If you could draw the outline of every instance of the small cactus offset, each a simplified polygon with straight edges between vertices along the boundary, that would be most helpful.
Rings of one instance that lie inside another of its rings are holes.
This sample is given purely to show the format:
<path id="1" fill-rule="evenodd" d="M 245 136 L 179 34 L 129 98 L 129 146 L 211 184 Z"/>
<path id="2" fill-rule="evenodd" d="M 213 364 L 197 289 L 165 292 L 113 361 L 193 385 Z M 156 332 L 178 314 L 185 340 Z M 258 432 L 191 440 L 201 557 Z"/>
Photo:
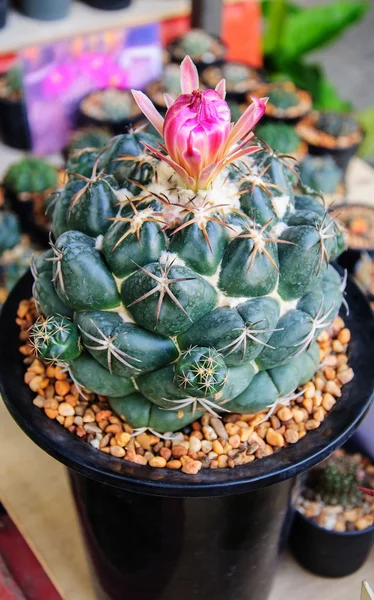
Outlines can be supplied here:
<path id="1" fill-rule="evenodd" d="M 6 173 L 3 182 L 5 189 L 19 196 L 23 195 L 30 196 L 34 194 L 42 194 L 56 188 L 57 182 L 57 172 L 56 168 L 43 159 L 29 157 L 21 160 L 10 167 Z"/>
<path id="2" fill-rule="evenodd" d="M 79 336 L 79 331 L 75 324 L 65 317 L 58 315 L 52 315 L 46 318 L 41 317 L 36 321 L 32 328 L 30 338 L 34 349 L 37 356 L 43 360 L 49 362 L 56 362 L 63 363 L 72 361 L 80 356 L 82 349 Z"/>
<path id="3" fill-rule="evenodd" d="M 325 194 L 333 194 L 343 182 L 343 171 L 337 165 L 331 156 L 327 155 L 322 157 L 315 156 L 308 156 L 300 163 L 299 168 L 300 176 L 303 182 L 303 184 L 318 192 L 321 192 Z"/>
<path id="4" fill-rule="evenodd" d="M 304 384 L 315 373 L 320 359 L 316 339 L 340 311 L 345 285 L 337 271 L 329 264 L 342 250 L 340 231 L 318 198 L 295 194 L 292 187 L 293 172 L 287 157 L 253 143 L 251 132 L 265 111 L 265 99 L 255 98 L 237 124 L 233 126 L 223 81 L 215 89 L 200 91 L 197 70 L 189 57 L 182 62 L 181 94 L 175 101 L 168 97 L 165 120 L 142 92 L 133 92 L 136 101 L 164 141 L 161 147 L 151 135 L 138 131 L 117 136 L 93 161 L 92 174 L 82 173 L 80 161 L 57 200 L 53 217 L 55 243 L 34 265 L 34 293 L 40 312 L 47 318 L 72 319 L 77 330 L 71 333 L 75 349 L 79 338 L 83 354 L 65 360 L 78 385 L 108 396 L 112 408 L 135 428 L 149 428 L 160 433 L 179 430 L 207 411 L 217 415 L 232 411 L 252 414 L 294 397 L 298 386 Z"/>
<path id="5" fill-rule="evenodd" d="M 69 156 L 75 152 L 81 150 L 88 148 L 93 149 L 101 149 L 107 144 L 111 137 L 110 133 L 106 129 L 97 127 L 86 127 L 75 132 L 71 138 L 67 150 L 67 155 Z"/>

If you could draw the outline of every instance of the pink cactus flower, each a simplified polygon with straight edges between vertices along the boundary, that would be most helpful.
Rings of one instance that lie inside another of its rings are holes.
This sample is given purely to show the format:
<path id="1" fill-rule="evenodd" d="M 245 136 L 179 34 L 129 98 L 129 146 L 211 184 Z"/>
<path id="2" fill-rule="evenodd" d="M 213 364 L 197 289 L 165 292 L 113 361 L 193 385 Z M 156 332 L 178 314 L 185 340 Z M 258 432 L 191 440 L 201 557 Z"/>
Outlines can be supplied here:
<path id="1" fill-rule="evenodd" d="M 252 98 L 252 103 L 245 111 L 236 124 L 231 124 L 230 109 L 225 100 L 225 81 L 221 80 L 215 90 L 199 90 L 198 71 L 188 55 L 181 64 L 181 87 L 182 93 L 175 101 L 166 93 L 165 98 L 168 109 L 164 120 L 151 101 L 142 92 L 133 90 L 132 92 L 139 107 L 151 123 L 164 139 L 164 144 L 159 151 L 145 144 L 149 151 L 172 166 L 188 186 L 196 190 L 208 188 L 213 180 L 225 166 L 261 148 L 247 144 L 253 136 L 252 130 L 264 113 L 267 99 Z"/>

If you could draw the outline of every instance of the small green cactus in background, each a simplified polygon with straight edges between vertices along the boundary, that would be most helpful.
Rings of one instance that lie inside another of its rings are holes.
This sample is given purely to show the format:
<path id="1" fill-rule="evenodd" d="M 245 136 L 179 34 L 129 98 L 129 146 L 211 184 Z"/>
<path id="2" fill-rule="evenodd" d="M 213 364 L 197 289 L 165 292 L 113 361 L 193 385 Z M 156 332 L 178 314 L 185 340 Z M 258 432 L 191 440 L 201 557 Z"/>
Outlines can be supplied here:
<path id="1" fill-rule="evenodd" d="M 291 91 L 280 87 L 276 87 L 270 90 L 268 95 L 269 99 L 269 103 L 275 106 L 276 108 L 284 110 L 297 106 L 299 104 L 299 100 L 296 92 Z"/>
<path id="2" fill-rule="evenodd" d="M 104 116 L 109 122 L 117 122 L 123 120 L 130 119 L 134 104 L 131 95 L 127 92 L 113 88 L 109 88 L 102 92 L 101 109 Z"/>
<path id="3" fill-rule="evenodd" d="M 362 481 L 362 475 L 360 472 L 360 466 L 354 455 L 345 454 L 341 456 L 333 456 L 325 461 L 318 467 L 310 471 L 309 476 L 312 488 L 326 505 L 340 505 L 346 508 L 350 508 L 358 506 L 362 503 L 363 495 L 358 487 Z"/>
<path id="4" fill-rule="evenodd" d="M 187 32 L 180 40 L 180 45 L 185 54 L 192 56 L 192 57 L 201 56 L 211 51 L 212 41 L 212 37 L 208 33 L 203 30 L 198 29 L 194 29 Z"/>
<path id="5" fill-rule="evenodd" d="M 343 171 L 337 165 L 331 156 L 327 155 L 321 157 L 307 156 L 299 165 L 300 176 L 303 182 L 303 184 L 317 191 L 329 194 L 334 193 L 343 180 Z"/>
<path id="6" fill-rule="evenodd" d="M 301 141 L 293 126 L 285 123 L 272 123 L 270 122 L 259 125 L 256 129 L 256 136 L 265 142 L 265 143 L 276 151 L 282 154 L 291 154 L 297 150 Z"/>
<path id="7" fill-rule="evenodd" d="M 37 356 L 43 360 L 50 362 L 57 362 L 61 363 L 70 362 L 80 356 L 82 349 L 79 335 L 79 331 L 76 325 L 69 319 L 60 315 L 51 315 L 51 316 L 38 318 L 31 330 L 30 336 L 31 342 Z"/>
<path id="8" fill-rule="evenodd" d="M 348 136 L 357 132 L 359 125 L 352 115 L 330 111 L 320 113 L 316 122 L 316 128 L 321 131 L 336 138 L 344 136 Z"/>
<path id="9" fill-rule="evenodd" d="M 180 70 L 179 65 L 172 63 L 165 65 L 165 67 L 162 76 L 162 80 L 165 87 L 168 93 L 173 94 L 179 94 L 181 90 L 180 89 Z"/>
<path id="10" fill-rule="evenodd" d="M 104 147 L 111 138 L 111 136 L 109 132 L 102 128 L 96 127 L 89 127 L 76 131 L 71 138 L 67 150 L 68 156 L 77 151 L 89 148 L 92 149 L 100 149 Z"/>
<path id="11" fill-rule="evenodd" d="M 17 195 L 24 194 L 40 194 L 49 190 L 53 190 L 56 186 L 58 176 L 56 168 L 43 159 L 32 157 L 27 157 L 19 161 L 11 166 L 6 173 L 3 182 L 5 189 Z"/>
<path id="12" fill-rule="evenodd" d="M 223 76 L 228 84 L 234 85 L 242 82 L 247 80 L 250 75 L 251 71 L 250 67 L 243 64 L 232 62 L 230 62 L 223 65 L 222 70 Z"/>
<path id="13" fill-rule="evenodd" d="M 0 255 L 6 250 L 10 250 L 19 243 L 21 235 L 21 230 L 20 226 L 19 221 L 16 215 L 10 212 L 6 211 L 0 211 Z"/>

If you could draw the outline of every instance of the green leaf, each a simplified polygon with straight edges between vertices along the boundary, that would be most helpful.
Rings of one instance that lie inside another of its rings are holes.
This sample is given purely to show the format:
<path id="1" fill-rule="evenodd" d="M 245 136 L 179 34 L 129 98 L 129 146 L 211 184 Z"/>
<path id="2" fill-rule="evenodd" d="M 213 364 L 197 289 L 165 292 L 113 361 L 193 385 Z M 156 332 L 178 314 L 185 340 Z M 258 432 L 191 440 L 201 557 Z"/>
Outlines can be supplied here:
<path id="1" fill-rule="evenodd" d="M 344 1 L 339 0 L 329 4 L 314 6 L 305 9 L 300 12 L 289 14 L 283 22 L 283 30 L 281 43 L 279 47 L 282 60 L 289 62 L 298 59 L 307 53 L 313 51 L 326 45 L 336 38 L 348 27 L 362 18 L 369 8 L 369 4 L 366 0 L 362 1 L 355 0 L 354 2 Z"/>
<path id="2" fill-rule="evenodd" d="M 262 0 L 262 13 L 264 21 L 263 50 L 265 55 L 271 55 L 277 52 L 277 48 L 281 40 L 283 33 L 285 19 L 287 19 L 289 15 L 300 12 L 302 9 L 295 4 L 287 2 L 284 0 Z"/>
<path id="3" fill-rule="evenodd" d="M 370 158 L 374 157 L 374 106 L 371 106 L 355 115 L 363 127 L 365 131 L 365 136 L 358 153 L 360 157 L 366 158 Z"/>

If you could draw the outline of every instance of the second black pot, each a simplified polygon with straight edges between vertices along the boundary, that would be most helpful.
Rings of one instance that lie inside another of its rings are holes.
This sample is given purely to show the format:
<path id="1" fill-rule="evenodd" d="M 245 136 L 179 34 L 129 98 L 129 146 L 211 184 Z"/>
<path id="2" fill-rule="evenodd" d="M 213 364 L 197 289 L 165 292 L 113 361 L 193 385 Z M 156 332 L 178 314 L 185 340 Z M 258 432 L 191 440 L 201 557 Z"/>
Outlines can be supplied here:
<path id="1" fill-rule="evenodd" d="M 295 559 L 305 568 L 319 576 L 335 578 L 347 576 L 358 570 L 364 563 L 374 543 L 374 526 L 361 531 L 345 532 L 330 531 L 316 524 L 296 510 L 290 538 L 290 546 Z"/>
<path id="2" fill-rule="evenodd" d="M 2 29 L 6 24 L 8 8 L 8 0 L 0 0 L 0 29 Z"/>
<path id="3" fill-rule="evenodd" d="M 32 146 L 31 137 L 28 120 L 26 106 L 23 100 L 16 101 L 5 98 L 0 98 L 0 131 L 3 142 L 8 146 L 21 150 L 30 150 Z"/>

